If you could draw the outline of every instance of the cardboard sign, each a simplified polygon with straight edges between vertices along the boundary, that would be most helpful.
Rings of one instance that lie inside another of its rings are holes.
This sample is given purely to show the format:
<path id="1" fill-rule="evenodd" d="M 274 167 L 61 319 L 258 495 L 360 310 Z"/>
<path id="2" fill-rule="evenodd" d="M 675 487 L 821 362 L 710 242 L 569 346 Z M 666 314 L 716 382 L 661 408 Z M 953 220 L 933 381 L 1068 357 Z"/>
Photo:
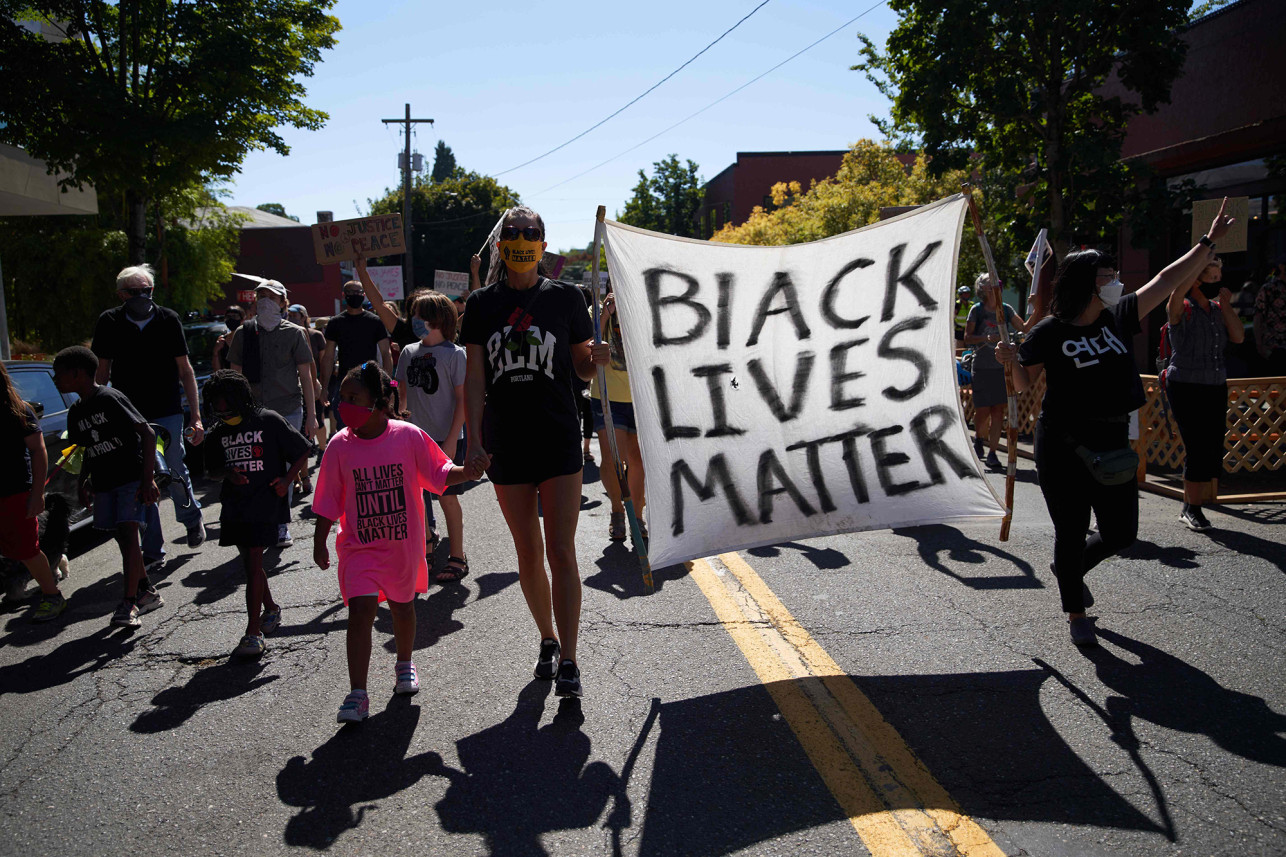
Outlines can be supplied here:
<path id="1" fill-rule="evenodd" d="M 403 266 L 378 266 L 367 268 L 367 272 L 383 298 L 387 301 L 402 300 L 404 296 L 403 279 Z"/>
<path id="2" fill-rule="evenodd" d="M 541 262 L 550 278 L 557 279 L 565 266 L 567 261 L 566 257 L 556 253 L 546 251 L 542 257 Z"/>
<path id="3" fill-rule="evenodd" d="M 956 380 L 951 313 L 965 200 L 958 195 L 854 232 L 796 246 L 740 246 L 676 238 L 607 221 L 605 245 L 617 302 L 648 490 L 649 552 L 653 568 L 729 551 L 834 533 L 1002 517 L 1005 508 L 982 474 L 968 437 Z M 495 349 L 493 372 L 536 371 L 552 350 L 550 333 L 530 328 L 528 349 Z"/>
<path id="4" fill-rule="evenodd" d="M 434 271 L 433 289 L 452 298 L 467 297 L 469 289 L 469 274 L 461 272 L 441 271 Z"/>
<path id="5" fill-rule="evenodd" d="M 1234 217 L 1235 221 L 1227 234 L 1217 242 L 1216 251 L 1222 253 L 1244 252 L 1248 246 L 1249 197 L 1229 197 L 1225 216 Z M 1206 232 L 1219 210 L 1223 197 L 1212 199 L 1194 201 L 1191 242 L 1194 246 Z"/>
<path id="6" fill-rule="evenodd" d="M 327 265 L 360 258 L 405 254 L 405 235 L 400 214 L 394 214 L 315 224 L 311 227 L 316 258 L 318 264 Z"/>

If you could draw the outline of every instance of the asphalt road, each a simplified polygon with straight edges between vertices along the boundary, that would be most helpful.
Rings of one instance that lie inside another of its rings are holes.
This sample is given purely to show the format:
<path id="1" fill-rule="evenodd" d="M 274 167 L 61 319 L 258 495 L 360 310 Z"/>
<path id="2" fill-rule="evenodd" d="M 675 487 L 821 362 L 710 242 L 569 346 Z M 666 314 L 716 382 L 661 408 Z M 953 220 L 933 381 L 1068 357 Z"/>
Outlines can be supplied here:
<path id="1" fill-rule="evenodd" d="M 418 599 L 417 658 L 424 690 L 412 699 L 392 697 L 391 623 L 385 610 L 377 622 L 369 721 L 340 729 L 333 718 L 346 690 L 343 611 L 333 573 L 313 566 L 307 504 L 296 506 L 295 545 L 272 558 L 271 585 L 286 614 L 262 662 L 228 661 L 244 625 L 242 574 L 233 548 L 174 545 L 159 580 L 166 603 L 130 635 L 107 626 L 122 587 L 116 547 L 85 532 L 75 537 L 65 619 L 38 627 L 17 607 L 0 616 L 0 854 L 413 854 L 846 855 L 851 854 L 1286 855 L 1286 507 L 1280 504 L 1210 511 L 1216 531 L 1200 536 L 1179 526 L 1177 504 L 1144 493 L 1139 544 L 1091 573 L 1102 648 L 1084 654 L 1069 643 L 1049 570 L 1053 533 L 1028 463 L 1022 461 L 1012 540 L 1000 543 L 995 526 L 937 526 L 826 538 L 656 571 L 657 591 L 646 596 L 631 553 L 606 541 L 607 507 L 595 469 L 588 469 L 578 545 L 585 595 L 580 657 L 586 697 L 562 703 L 530 675 L 538 641 L 519 589 L 512 548 L 489 485 L 463 495 L 471 576 Z M 217 502 L 205 514 L 217 533 Z"/>

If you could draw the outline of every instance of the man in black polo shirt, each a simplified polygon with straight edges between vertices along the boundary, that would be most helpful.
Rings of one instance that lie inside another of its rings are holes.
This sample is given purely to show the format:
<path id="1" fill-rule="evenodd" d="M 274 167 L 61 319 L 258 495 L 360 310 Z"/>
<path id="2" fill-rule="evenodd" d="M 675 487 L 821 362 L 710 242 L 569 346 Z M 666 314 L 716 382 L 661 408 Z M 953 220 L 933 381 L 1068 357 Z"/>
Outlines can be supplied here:
<path id="1" fill-rule="evenodd" d="M 337 402 L 339 385 L 348 371 L 370 360 L 378 359 L 387 374 L 392 377 L 393 372 L 389 336 L 384 324 L 376 314 L 363 308 L 366 300 L 361 282 L 350 281 L 342 287 L 346 307 L 345 312 L 330 319 L 325 328 L 326 345 L 322 356 L 321 385 L 333 407 Z M 332 375 L 337 349 L 339 365 L 337 374 Z M 344 426 L 335 409 L 334 414 L 339 428 Z"/>
<path id="2" fill-rule="evenodd" d="M 96 380 L 101 385 L 110 382 L 113 388 L 126 395 L 145 419 L 166 429 L 172 440 L 165 456 L 173 478 L 168 491 L 175 502 L 177 520 L 187 528 L 187 544 L 193 548 L 203 543 L 206 535 L 201 513 L 184 461 L 184 419 L 180 391 L 186 395 L 190 413 L 188 423 L 193 432 L 192 443 L 200 444 L 204 435 L 195 379 L 180 318 L 173 310 L 158 306 L 153 302 L 154 279 L 149 265 L 124 268 L 117 277 L 116 288 L 123 305 L 101 313 L 95 328 L 92 349 L 100 360 Z M 165 550 L 157 504 L 147 505 L 142 545 L 145 562 L 151 567 L 163 561 Z"/>

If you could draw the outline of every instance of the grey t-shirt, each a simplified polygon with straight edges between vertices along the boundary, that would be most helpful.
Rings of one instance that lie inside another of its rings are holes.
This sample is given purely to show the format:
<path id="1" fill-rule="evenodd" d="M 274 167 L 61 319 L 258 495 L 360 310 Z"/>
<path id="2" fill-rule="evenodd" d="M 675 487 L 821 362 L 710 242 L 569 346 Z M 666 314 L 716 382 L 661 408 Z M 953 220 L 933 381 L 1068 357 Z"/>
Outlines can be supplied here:
<path id="1" fill-rule="evenodd" d="M 447 442 L 456 408 L 456 387 L 463 385 L 466 372 L 466 350 L 453 342 L 444 342 L 434 346 L 427 346 L 418 341 L 402 348 L 395 374 L 413 423 L 421 428 L 439 443 Z"/>
<path id="2" fill-rule="evenodd" d="M 263 330 L 253 319 L 244 323 L 234 332 L 229 349 L 229 363 L 244 367 L 244 345 L 248 329 L 258 335 L 261 369 L 261 381 L 251 384 L 252 391 L 262 406 L 284 416 L 302 410 L 303 396 L 299 381 L 298 366 L 312 364 L 312 352 L 306 333 L 302 327 L 284 320 L 272 331 Z"/>

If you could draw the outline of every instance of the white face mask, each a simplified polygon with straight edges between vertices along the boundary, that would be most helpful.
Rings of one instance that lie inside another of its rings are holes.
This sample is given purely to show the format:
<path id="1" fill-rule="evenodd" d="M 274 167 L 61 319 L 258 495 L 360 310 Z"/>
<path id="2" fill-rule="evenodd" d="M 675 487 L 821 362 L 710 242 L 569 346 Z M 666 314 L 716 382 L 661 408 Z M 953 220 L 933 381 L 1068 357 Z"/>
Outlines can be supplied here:
<path id="1" fill-rule="evenodd" d="M 1109 308 L 1114 308 L 1120 300 L 1124 286 L 1118 278 L 1114 278 L 1113 280 L 1101 287 L 1098 294 L 1099 298 L 1104 305 Z"/>
<path id="2" fill-rule="evenodd" d="M 278 302 L 271 298 L 261 298 L 256 301 L 256 309 L 258 325 L 267 331 L 271 331 L 282 322 L 282 311 Z"/>

